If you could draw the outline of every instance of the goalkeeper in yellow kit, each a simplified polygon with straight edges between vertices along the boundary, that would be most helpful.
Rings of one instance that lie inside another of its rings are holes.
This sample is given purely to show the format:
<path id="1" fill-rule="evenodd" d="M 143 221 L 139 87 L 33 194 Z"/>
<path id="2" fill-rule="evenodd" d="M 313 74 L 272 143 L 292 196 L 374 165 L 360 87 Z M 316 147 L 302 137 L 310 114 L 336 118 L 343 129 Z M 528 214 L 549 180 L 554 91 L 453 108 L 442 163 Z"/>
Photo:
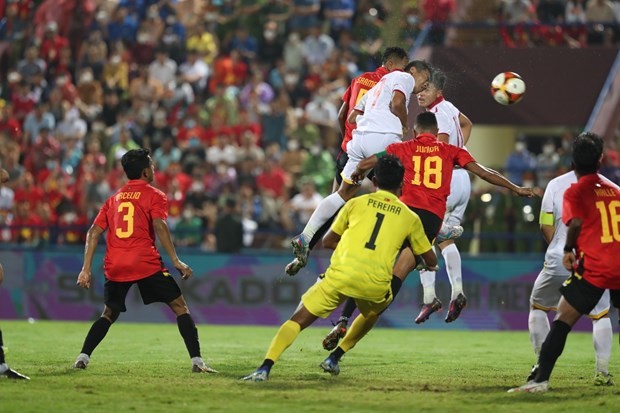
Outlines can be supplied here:
<path id="1" fill-rule="evenodd" d="M 398 199 L 405 169 L 398 158 L 390 155 L 381 158 L 375 168 L 374 184 L 378 187 L 377 192 L 351 199 L 342 209 L 323 240 L 323 246 L 335 249 L 322 280 L 310 287 L 302 297 L 302 304 L 288 321 L 282 325 L 273 339 L 262 364 L 257 370 L 243 378 L 248 381 L 266 381 L 272 367 L 281 355 L 294 341 L 302 330 L 309 326 L 319 317 L 325 318 L 349 297 L 355 299 L 362 318 L 375 317 L 386 309 L 393 299 L 393 288 L 400 288 L 400 279 L 393 280 L 392 269 L 399 252 L 406 244 L 416 255 L 421 255 L 428 267 L 437 267 L 437 259 L 425 234 L 419 217 Z"/>

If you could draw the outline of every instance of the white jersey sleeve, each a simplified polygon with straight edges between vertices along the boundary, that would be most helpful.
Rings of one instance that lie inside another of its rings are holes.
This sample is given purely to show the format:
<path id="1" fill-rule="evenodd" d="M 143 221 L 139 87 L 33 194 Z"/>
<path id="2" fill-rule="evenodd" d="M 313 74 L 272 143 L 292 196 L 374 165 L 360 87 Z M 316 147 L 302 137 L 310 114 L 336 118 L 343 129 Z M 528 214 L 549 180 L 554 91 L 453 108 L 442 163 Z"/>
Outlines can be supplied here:
<path id="1" fill-rule="evenodd" d="M 438 134 L 446 134 L 450 138 L 454 133 L 454 124 L 451 118 L 444 112 L 440 111 L 435 113 L 438 127 Z"/>

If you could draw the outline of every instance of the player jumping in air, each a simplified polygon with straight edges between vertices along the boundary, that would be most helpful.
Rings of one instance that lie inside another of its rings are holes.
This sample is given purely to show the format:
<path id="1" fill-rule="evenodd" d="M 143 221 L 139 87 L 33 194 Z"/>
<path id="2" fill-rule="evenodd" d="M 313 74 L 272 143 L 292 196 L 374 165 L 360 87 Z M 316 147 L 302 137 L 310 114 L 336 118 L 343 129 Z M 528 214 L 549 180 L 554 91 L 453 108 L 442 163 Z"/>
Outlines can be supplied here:
<path id="1" fill-rule="evenodd" d="M 417 115 L 414 130 L 417 137 L 410 141 L 389 145 L 386 150 L 363 160 L 352 175 L 352 179 L 357 182 L 386 154 L 397 156 L 403 163 L 405 171 L 401 200 L 420 217 L 428 240 L 432 243 L 440 229 L 446 210 L 446 200 L 449 194 L 454 165 L 458 165 L 472 172 L 487 182 L 510 189 L 518 195 L 530 197 L 534 195 L 532 189 L 517 186 L 497 172 L 478 164 L 467 150 L 437 140 L 436 134 L 438 130 L 435 113 L 425 112 Z M 336 375 L 339 370 L 337 365 L 343 354 L 353 348 L 373 326 L 379 315 L 362 320 L 356 319 L 347 333 L 346 325 L 355 308 L 354 303 L 347 302 L 343 311 L 343 315 L 338 323 L 323 341 L 323 347 L 329 350 L 336 346 L 343 330 L 346 334 L 342 343 L 321 365 L 324 370 Z M 394 276 L 403 281 L 416 266 L 416 260 L 409 249 L 404 249 L 399 256 L 393 271 Z"/>
<path id="2" fill-rule="evenodd" d="M 341 133 L 343 137 L 339 153 L 336 158 L 336 175 L 334 181 L 333 192 L 336 192 L 342 183 L 342 178 L 341 174 L 348 160 L 347 149 L 347 145 L 352 138 L 352 133 L 357 125 L 347 121 L 348 117 L 365 94 L 384 76 L 394 70 L 402 70 L 408 62 L 408 56 L 406 51 L 399 47 L 387 47 L 382 56 L 382 65 L 373 72 L 366 72 L 353 79 L 342 97 L 343 101 L 338 114 L 338 120 Z M 308 248 L 312 249 L 329 228 L 336 214 L 324 223 L 321 228 L 317 231 L 309 242 Z M 295 275 L 305 264 L 302 265 L 300 260 L 296 258 L 285 267 L 285 272 L 290 275 Z"/>
<path id="3" fill-rule="evenodd" d="M 391 143 L 400 142 L 405 134 L 409 131 L 407 115 L 409 101 L 412 93 L 417 93 L 426 86 L 430 77 L 431 67 L 424 61 L 412 61 L 405 67 L 404 71 L 395 70 L 383 76 L 379 82 L 364 95 L 359 104 L 363 102 L 364 114 L 353 133 L 353 138 L 347 145 L 347 153 L 349 158 L 344 167 L 342 173 L 343 181 L 338 191 L 323 199 L 311 216 L 302 233 L 294 238 L 291 242 L 297 262 L 293 262 L 286 267 L 289 274 L 296 272 L 306 265 L 310 249 L 309 244 L 314 236 L 322 227 L 347 201 L 357 194 L 359 186 L 352 183 L 350 177 L 355 170 L 358 163 L 364 158 L 382 150 Z M 288 269 L 292 267 L 296 268 L 294 272 Z"/>
<path id="4" fill-rule="evenodd" d="M 405 241 L 415 253 L 423 257 L 427 265 L 436 266 L 437 259 L 424 233 L 419 217 L 398 199 L 404 172 L 401 162 L 393 156 L 385 156 L 376 165 L 373 181 L 378 188 L 377 192 L 353 199 L 343 207 L 323 240 L 325 247 L 334 249 L 329 266 L 321 280 L 309 288 L 302 298 L 302 303 L 290 319 L 281 326 L 271 343 L 264 360 L 257 370 L 243 379 L 249 381 L 263 381 L 268 379 L 272 367 L 281 355 L 294 341 L 302 330 L 309 326 L 320 317 L 325 318 L 349 297 L 354 298 L 360 310 L 360 319 L 374 318 L 387 308 L 401 284 L 392 275 L 393 262 Z"/>
<path id="5" fill-rule="evenodd" d="M 563 223 L 568 226 L 563 252 L 562 264 L 571 274 L 561 287 L 562 294 L 555 319 L 541 348 L 535 377 L 524 385 L 509 390 L 509 392 L 544 392 L 548 390 L 550 376 L 557 360 L 563 351 L 569 332 L 582 315 L 591 313 L 601 299 L 606 289 L 610 289 L 610 298 L 614 306 L 620 310 L 620 262 L 617 258 L 620 254 L 620 190 L 601 178 L 597 173 L 603 157 L 603 141 L 596 133 L 584 132 L 578 136 L 573 143 L 573 165 L 578 181 L 565 191 L 563 200 L 562 217 Z"/>
<path id="6" fill-rule="evenodd" d="M 165 302 L 175 314 L 179 330 L 191 358 L 193 372 L 217 372 L 204 363 L 201 357 L 198 332 L 185 300 L 175 280 L 163 265 L 161 257 L 155 246 L 155 233 L 159 239 L 172 262 L 184 280 L 192 276 L 193 270 L 178 258 L 166 221 L 168 213 L 167 195 L 150 185 L 154 175 L 154 165 L 148 150 L 137 149 L 129 151 L 122 156 L 121 163 L 129 181 L 104 204 L 87 234 L 83 266 L 76 283 L 83 288 L 90 288 L 93 258 L 99 237 L 104 231 L 108 230 L 104 269 L 106 279 L 104 288 L 105 304 L 103 314 L 92 326 L 86 337 L 81 351 L 73 367 L 79 369 L 85 369 L 89 363 L 91 354 L 106 335 L 110 327 L 126 309 L 125 300 L 131 285 L 137 284 L 144 303 Z"/>
<path id="7" fill-rule="evenodd" d="M 467 302 L 463 289 L 461 262 L 461 255 L 453 240 L 462 234 L 463 229 L 460 225 L 470 197 L 471 191 L 470 177 L 466 170 L 456 166 L 452 173 L 452 179 L 450 185 L 450 193 L 446 202 L 446 211 L 436 242 L 446 263 L 446 269 L 452 289 L 449 310 L 445 319 L 448 323 L 457 319 Z M 447 80 L 443 72 L 436 70 L 432 75 L 429 87 L 422 91 L 417 96 L 419 105 L 436 115 L 438 128 L 437 138 L 441 141 L 463 149 L 468 142 L 472 128 L 472 121 L 450 102 L 444 99 L 443 93 Z M 424 304 L 416 322 L 424 322 L 430 314 L 441 309 L 442 305 L 435 293 L 435 272 L 429 271 L 420 271 L 420 277 L 424 292 L 423 299 Z"/>

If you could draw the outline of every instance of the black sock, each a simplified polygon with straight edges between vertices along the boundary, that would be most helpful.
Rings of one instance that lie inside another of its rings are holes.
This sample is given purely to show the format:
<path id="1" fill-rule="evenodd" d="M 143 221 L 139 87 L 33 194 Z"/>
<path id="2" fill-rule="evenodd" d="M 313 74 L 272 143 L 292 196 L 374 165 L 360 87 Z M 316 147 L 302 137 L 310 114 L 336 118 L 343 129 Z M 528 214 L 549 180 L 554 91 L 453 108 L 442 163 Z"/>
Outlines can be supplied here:
<path id="1" fill-rule="evenodd" d="M 86 354 L 90 356 L 99 343 L 103 340 L 107 333 L 112 323 L 106 318 L 101 317 L 94 322 L 85 339 L 81 352 Z"/>
<path id="2" fill-rule="evenodd" d="M 259 368 L 259 370 L 264 370 L 268 372 L 266 373 L 269 373 L 273 365 L 275 364 L 273 360 L 267 359 L 265 359 Z"/>
<path id="3" fill-rule="evenodd" d="M 338 322 L 345 321 L 343 322 L 348 323 L 348 321 L 352 316 L 353 313 L 357 307 L 354 299 L 350 298 L 347 298 L 343 310 L 339 319 Z"/>
<path id="4" fill-rule="evenodd" d="M 537 382 L 541 382 L 549 380 L 552 371 L 557 360 L 562 353 L 566 342 L 567 336 L 571 330 L 571 326 L 564 322 L 556 319 L 552 324 L 550 331 L 541 348 L 539 359 L 539 369 L 536 377 L 534 380 Z"/>
<path id="5" fill-rule="evenodd" d="M 201 357 L 199 340 L 198 333 L 195 323 L 190 314 L 186 313 L 177 317 L 177 322 L 179 331 L 184 340 L 186 347 L 191 358 L 197 357 Z"/>
<path id="6" fill-rule="evenodd" d="M 402 284 L 402 280 L 394 275 L 393 276 L 391 282 L 391 287 L 393 298 L 394 300 L 401 288 Z"/>
<path id="7" fill-rule="evenodd" d="M 5 362 L 5 360 L 4 351 L 2 347 L 3 345 L 2 331 L 0 329 L 0 364 L 4 364 Z"/>
<path id="8" fill-rule="evenodd" d="M 330 359 L 335 362 L 339 362 L 342 357 L 345 353 L 345 352 L 339 345 L 329 356 Z"/>

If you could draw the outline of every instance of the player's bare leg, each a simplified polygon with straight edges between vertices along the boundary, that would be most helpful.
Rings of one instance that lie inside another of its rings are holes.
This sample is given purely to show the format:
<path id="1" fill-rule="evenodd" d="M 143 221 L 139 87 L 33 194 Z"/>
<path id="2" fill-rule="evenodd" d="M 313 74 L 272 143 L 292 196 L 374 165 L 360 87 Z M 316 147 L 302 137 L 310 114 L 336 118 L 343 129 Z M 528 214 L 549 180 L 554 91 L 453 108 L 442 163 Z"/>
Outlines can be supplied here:
<path id="1" fill-rule="evenodd" d="M 288 347 L 293 343 L 301 331 L 311 325 L 318 317 L 308 311 L 305 307 L 301 304 L 289 320 L 282 324 L 280 328 L 274 337 L 268 349 L 263 363 L 251 374 L 242 378 L 242 380 L 255 382 L 268 380 L 271 368 Z"/>
<path id="2" fill-rule="evenodd" d="M 93 323 L 87 335 L 83 344 L 82 349 L 75 362 L 72 368 L 79 369 L 86 369 L 92 353 L 99 344 L 105 337 L 110 327 L 118 318 L 120 314 L 120 310 L 113 310 L 105 304 L 104 310 L 100 318 Z"/>
<path id="3" fill-rule="evenodd" d="M 192 372 L 199 373 L 217 373 L 217 371 L 206 364 L 202 358 L 201 355 L 198 331 L 194 321 L 190 314 L 188 307 L 184 299 L 183 294 L 169 303 L 168 305 L 177 317 L 177 323 L 179 331 L 182 336 L 192 362 Z"/>

